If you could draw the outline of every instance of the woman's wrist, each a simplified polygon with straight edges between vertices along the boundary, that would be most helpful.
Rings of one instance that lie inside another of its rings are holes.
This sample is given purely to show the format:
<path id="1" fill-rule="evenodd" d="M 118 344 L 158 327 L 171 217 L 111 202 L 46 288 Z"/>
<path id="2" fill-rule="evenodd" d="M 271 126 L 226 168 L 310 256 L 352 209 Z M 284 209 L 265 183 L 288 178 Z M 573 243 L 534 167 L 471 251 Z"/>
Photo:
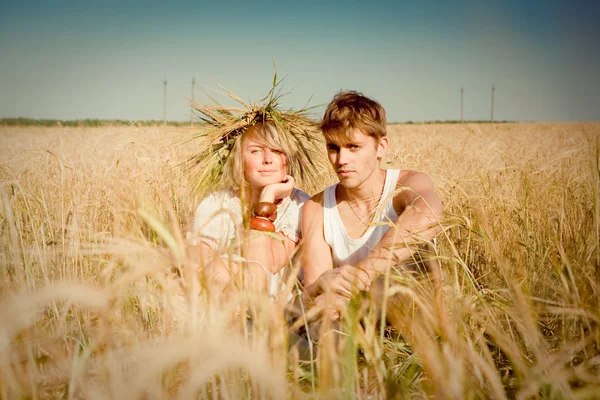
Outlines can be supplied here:
<path id="1" fill-rule="evenodd" d="M 275 200 L 275 195 L 273 190 L 268 186 L 262 189 L 259 199 L 259 202 L 269 202 L 273 203 Z"/>

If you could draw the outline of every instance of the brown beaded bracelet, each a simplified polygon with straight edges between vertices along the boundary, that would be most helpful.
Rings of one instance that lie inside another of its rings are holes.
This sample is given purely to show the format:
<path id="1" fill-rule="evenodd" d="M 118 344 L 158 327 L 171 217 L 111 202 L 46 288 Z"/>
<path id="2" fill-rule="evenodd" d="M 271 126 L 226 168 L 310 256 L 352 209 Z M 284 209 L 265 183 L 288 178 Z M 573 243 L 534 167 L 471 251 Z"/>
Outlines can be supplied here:
<path id="1" fill-rule="evenodd" d="M 277 219 L 277 207 L 274 203 L 268 202 L 260 202 L 255 205 L 253 212 L 253 217 L 260 217 L 265 218 L 273 222 Z"/>
<path id="2" fill-rule="evenodd" d="M 268 219 L 263 217 L 254 217 L 250 219 L 250 228 L 256 230 L 266 232 L 275 232 L 275 227 L 273 223 Z"/>

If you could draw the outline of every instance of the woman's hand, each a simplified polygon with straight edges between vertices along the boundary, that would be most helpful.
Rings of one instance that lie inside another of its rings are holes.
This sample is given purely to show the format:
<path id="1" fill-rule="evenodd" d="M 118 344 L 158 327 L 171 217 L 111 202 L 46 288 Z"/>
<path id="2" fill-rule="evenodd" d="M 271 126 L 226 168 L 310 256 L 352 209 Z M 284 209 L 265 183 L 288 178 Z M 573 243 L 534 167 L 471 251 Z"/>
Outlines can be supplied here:
<path id="1" fill-rule="evenodd" d="M 265 186 L 262 190 L 259 202 L 275 202 L 275 200 L 284 198 L 290 196 L 295 185 L 295 182 L 293 177 L 289 175 L 286 175 L 281 182 Z"/>

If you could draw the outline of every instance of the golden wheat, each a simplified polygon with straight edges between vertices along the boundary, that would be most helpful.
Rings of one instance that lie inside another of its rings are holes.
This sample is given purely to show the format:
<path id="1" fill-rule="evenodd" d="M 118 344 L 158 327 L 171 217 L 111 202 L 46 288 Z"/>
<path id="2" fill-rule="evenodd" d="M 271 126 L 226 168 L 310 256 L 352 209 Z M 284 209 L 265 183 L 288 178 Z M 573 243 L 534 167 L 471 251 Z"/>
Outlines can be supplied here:
<path id="1" fill-rule="evenodd" d="M 184 235 L 199 199 L 192 191 L 192 178 L 180 173 L 179 164 L 195 153 L 194 148 L 174 145 L 193 132 L 184 128 L 140 127 L 68 128 L 1 128 L 0 206 L 0 398 L 138 398 L 241 398 L 342 398 L 368 396 L 372 398 L 595 398 L 600 390 L 600 124 L 548 124 L 391 125 L 391 147 L 383 165 L 420 170 L 431 174 L 446 208 L 445 231 L 440 235 L 437 256 L 441 267 L 424 277 L 386 276 L 386 314 L 394 330 L 386 330 L 374 305 L 356 300 L 351 303 L 338 336 L 329 334 L 321 338 L 315 362 L 302 361 L 302 351 L 290 341 L 304 321 L 288 326 L 283 301 L 273 302 L 262 296 L 242 291 L 222 305 L 214 305 L 190 276 L 191 265 L 185 254 Z"/>

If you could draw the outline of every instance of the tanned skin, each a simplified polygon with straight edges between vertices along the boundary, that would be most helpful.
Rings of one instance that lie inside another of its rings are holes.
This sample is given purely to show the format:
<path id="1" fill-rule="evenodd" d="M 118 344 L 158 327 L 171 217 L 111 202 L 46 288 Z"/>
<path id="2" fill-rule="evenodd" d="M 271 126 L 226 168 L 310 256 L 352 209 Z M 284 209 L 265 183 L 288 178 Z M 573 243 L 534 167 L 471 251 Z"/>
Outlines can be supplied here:
<path id="1" fill-rule="evenodd" d="M 305 288 L 302 299 L 308 304 L 318 301 L 327 291 L 346 301 L 356 292 L 368 290 L 377 276 L 386 273 L 390 266 L 411 258 L 417 248 L 412 244 L 433 239 L 441 230 L 439 222 L 442 212 L 441 200 L 436 193 L 431 178 L 425 173 L 409 170 L 402 170 L 396 183 L 397 193 L 393 198 L 393 205 L 399 217 L 366 259 L 355 265 L 344 265 L 334 268 L 331 248 L 325 241 L 323 231 L 323 192 L 316 195 L 304 205 L 302 216 L 303 248 L 302 255 Z M 355 129 L 349 143 L 340 143 L 326 138 L 328 157 L 340 180 L 336 190 L 338 210 L 349 237 L 358 238 L 366 231 L 370 217 L 373 213 L 382 194 L 385 182 L 385 171 L 380 166 L 380 161 L 389 146 L 387 137 L 376 139 Z"/>

